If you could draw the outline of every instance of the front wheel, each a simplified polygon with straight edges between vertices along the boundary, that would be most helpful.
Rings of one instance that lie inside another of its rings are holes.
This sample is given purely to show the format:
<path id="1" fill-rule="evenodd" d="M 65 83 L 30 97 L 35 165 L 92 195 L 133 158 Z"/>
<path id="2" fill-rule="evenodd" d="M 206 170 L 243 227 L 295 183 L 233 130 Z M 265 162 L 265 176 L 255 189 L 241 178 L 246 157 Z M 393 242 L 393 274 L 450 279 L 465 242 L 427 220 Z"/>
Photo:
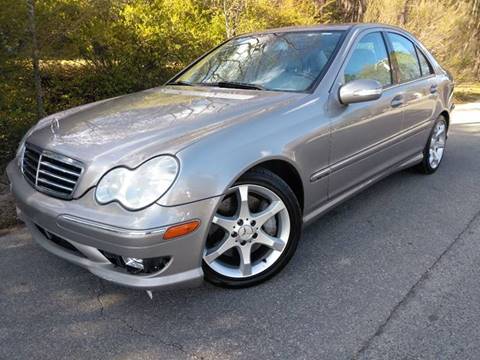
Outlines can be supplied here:
<path id="1" fill-rule="evenodd" d="M 423 153 L 423 158 L 422 162 L 418 165 L 417 169 L 426 174 L 431 174 L 435 172 L 438 168 L 444 156 L 447 136 L 447 130 L 448 128 L 446 119 L 441 115 L 436 121 L 431 132 Z"/>
<path id="2" fill-rule="evenodd" d="M 290 187 L 279 177 L 266 169 L 256 169 L 246 174 L 230 188 L 223 198 L 212 221 L 204 250 L 203 267 L 206 279 L 216 285 L 235 288 L 252 286 L 268 279 L 281 270 L 287 263 L 295 251 L 301 232 L 301 213 L 298 201 Z"/>

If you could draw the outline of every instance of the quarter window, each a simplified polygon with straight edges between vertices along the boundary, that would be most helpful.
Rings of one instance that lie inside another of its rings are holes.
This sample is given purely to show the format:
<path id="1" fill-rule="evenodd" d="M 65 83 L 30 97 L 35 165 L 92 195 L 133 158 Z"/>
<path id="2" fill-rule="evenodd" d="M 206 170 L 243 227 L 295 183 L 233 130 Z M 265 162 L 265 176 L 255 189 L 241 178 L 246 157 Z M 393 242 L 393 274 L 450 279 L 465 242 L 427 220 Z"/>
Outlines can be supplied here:
<path id="1" fill-rule="evenodd" d="M 433 74 L 433 72 L 432 68 L 430 64 L 423 53 L 417 48 L 417 52 L 420 64 L 420 65 L 422 76 L 428 76 L 429 74 Z"/>
<path id="2" fill-rule="evenodd" d="M 399 74 L 399 79 L 398 79 L 400 83 L 410 81 L 421 77 L 421 73 L 419 63 L 417 57 L 415 48 L 412 42 L 406 38 L 400 35 L 392 33 L 387 33 L 392 46 L 392 51 L 391 56 L 396 62 L 398 66 Z"/>
<path id="3" fill-rule="evenodd" d="M 347 65 L 344 72 L 345 80 L 346 83 L 359 79 L 370 79 L 379 81 L 384 86 L 392 84 L 392 78 L 391 69 L 388 56 L 383 38 L 380 32 L 374 32 L 364 36 L 357 44 Z"/>

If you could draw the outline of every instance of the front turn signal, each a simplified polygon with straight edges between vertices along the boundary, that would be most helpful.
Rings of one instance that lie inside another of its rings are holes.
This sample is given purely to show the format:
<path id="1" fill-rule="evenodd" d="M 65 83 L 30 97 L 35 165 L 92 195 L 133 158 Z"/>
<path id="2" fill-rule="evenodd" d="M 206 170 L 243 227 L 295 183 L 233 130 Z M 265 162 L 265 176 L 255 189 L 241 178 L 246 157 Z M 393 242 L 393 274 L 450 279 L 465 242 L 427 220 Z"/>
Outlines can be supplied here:
<path id="1" fill-rule="evenodd" d="M 178 237 L 186 235 L 193 232 L 194 231 L 198 228 L 200 224 L 200 220 L 194 220 L 188 222 L 172 226 L 167 229 L 163 236 L 164 241 L 165 240 L 169 240 Z"/>

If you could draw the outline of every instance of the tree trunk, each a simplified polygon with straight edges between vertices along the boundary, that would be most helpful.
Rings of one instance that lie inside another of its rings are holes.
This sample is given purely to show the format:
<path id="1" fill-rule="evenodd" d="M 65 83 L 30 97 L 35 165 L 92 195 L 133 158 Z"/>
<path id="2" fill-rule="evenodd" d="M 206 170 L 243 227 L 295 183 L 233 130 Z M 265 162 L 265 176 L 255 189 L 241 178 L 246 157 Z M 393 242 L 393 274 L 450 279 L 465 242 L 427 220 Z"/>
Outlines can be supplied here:
<path id="1" fill-rule="evenodd" d="M 475 65 L 474 63 L 473 74 L 474 76 L 477 81 L 480 81 L 480 49 L 478 49 L 476 54 Z"/>
<path id="2" fill-rule="evenodd" d="M 362 22 L 363 18 L 366 8 L 366 0 L 340 0 L 339 2 L 341 10 L 343 14 L 343 22 Z"/>
<path id="3" fill-rule="evenodd" d="M 38 119 L 42 118 L 46 115 L 44 109 L 43 98 L 43 94 L 41 80 L 40 66 L 39 62 L 40 60 L 38 44 L 36 27 L 35 10 L 35 0 L 27 0 L 28 11 L 29 19 L 29 24 L 31 36 L 32 48 L 32 59 L 35 92 L 36 104 L 37 115 Z"/>
<path id="4" fill-rule="evenodd" d="M 358 0 L 357 3 L 356 11 L 355 15 L 355 19 L 354 21 L 358 22 L 362 22 L 363 20 L 364 14 L 366 10 L 366 0 Z"/>
<path id="5" fill-rule="evenodd" d="M 474 31 L 473 30 L 473 35 L 470 41 L 475 50 L 474 55 L 475 60 L 473 70 L 473 75 L 477 81 L 480 80 L 480 0 L 474 0 L 472 8 L 472 23 Z"/>
<path id="6" fill-rule="evenodd" d="M 232 30 L 230 26 L 229 15 L 227 3 L 227 0 L 223 0 L 223 9 L 225 21 L 225 29 L 227 38 L 231 38 L 232 37 L 234 32 Z"/>
<path id="7" fill-rule="evenodd" d="M 247 0 L 223 0 L 223 11 L 225 19 L 225 26 L 227 38 L 230 38 L 236 36 L 237 31 L 241 16 L 246 9 L 247 5 Z"/>
<path id="8" fill-rule="evenodd" d="M 404 3 L 402 11 L 399 15 L 399 23 L 401 26 L 405 26 L 408 20 L 408 14 L 409 0 L 405 0 Z"/>

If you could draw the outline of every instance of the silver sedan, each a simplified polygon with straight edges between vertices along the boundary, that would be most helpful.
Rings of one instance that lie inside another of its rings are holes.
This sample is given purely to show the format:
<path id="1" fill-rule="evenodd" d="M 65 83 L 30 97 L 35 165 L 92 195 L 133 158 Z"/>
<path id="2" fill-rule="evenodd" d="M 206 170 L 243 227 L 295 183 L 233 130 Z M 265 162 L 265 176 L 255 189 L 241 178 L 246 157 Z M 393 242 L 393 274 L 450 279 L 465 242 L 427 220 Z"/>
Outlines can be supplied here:
<path id="1" fill-rule="evenodd" d="M 444 155 L 452 103 L 453 80 L 419 41 L 399 28 L 373 24 L 361 24 L 278 29 L 236 37 L 227 41 L 198 59 L 163 86 L 82 106 L 44 118 L 27 133 L 21 143 L 15 160 L 10 163 L 8 172 L 19 213 L 37 242 L 47 250 L 90 271 L 101 278 L 131 287 L 149 289 L 191 286 L 205 279 L 215 284 L 230 287 L 251 286 L 270 278 L 284 267 L 295 252 L 303 226 L 376 181 L 398 170 L 413 167 L 426 174 L 433 174 L 438 168 Z"/>

